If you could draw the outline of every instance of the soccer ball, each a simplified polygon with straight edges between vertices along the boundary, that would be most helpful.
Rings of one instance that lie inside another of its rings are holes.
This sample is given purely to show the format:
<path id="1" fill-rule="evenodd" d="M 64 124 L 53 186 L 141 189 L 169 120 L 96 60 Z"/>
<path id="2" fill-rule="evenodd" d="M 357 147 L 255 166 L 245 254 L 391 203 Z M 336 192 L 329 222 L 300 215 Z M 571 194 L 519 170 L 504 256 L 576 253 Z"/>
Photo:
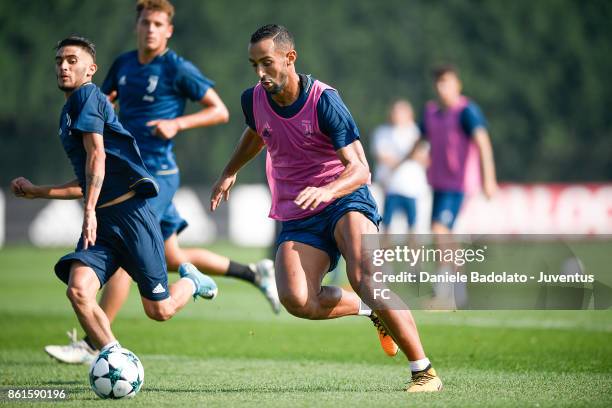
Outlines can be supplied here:
<path id="1" fill-rule="evenodd" d="M 144 370 L 140 361 L 136 355 L 130 351 L 124 348 L 111 348 L 100 353 L 91 366 L 89 374 L 89 379 L 92 390 L 100 397 L 106 399 L 111 399 L 132 398 L 139 392 L 144 380 Z"/>

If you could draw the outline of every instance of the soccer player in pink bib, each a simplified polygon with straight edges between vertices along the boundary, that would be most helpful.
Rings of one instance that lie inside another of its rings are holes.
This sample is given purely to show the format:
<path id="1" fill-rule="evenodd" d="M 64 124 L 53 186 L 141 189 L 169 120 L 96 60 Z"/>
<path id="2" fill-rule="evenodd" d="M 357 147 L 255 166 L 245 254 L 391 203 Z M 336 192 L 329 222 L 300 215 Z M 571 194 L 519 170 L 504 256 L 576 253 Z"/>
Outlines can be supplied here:
<path id="1" fill-rule="evenodd" d="M 433 189 L 432 232 L 436 234 L 450 233 L 458 216 L 465 194 L 479 192 L 481 187 L 487 198 L 491 198 L 497 190 L 497 186 L 493 153 L 485 119 L 478 105 L 460 93 L 462 86 L 456 68 L 448 64 L 434 69 L 433 74 L 438 101 L 430 101 L 426 104 L 421 125 L 422 136 L 430 143 L 430 166 L 428 170 L 428 180 Z"/>
<path id="2" fill-rule="evenodd" d="M 425 139 L 429 143 L 430 165 L 427 172 L 428 180 L 433 190 L 431 226 L 432 233 L 436 235 L 436 242 L 441 247 L 455 247 L 454 241 L 450 236 L 466 195 L 473 194 L 482 190 L 487 198 L 491 198 L 497 190 L 497 185 L 493 153 L 485 119 L 477 104 L 461 94 L 462 85 L 456 68 L 451 65 L 445 65 L 433 69 L 434 86 L 439 100 L 427 102 L 421 123 L 422 139 L 414 150 L 423 149 Z M 432 308 L 462 308 L 467 303 L 467 291 L 465 283 L 458 282 L 453 284 L 440 283 L 434 284 L 435 296 L 431 304 Z M 442 274 L 455 272 L 457 266 L 442 263 L 437 273 Z"/>
<path id="3" fill-rule="evenodd" d="M 282 229 L 277 239 L 276 274 L 278 292 L 281 302 L 290 313 L 298 317 L 315 320 L 355 315 L 369 316 L 378 330 L 383 350 L 392 357 L 400 347 L 409 360 L 412 379 L 406 390 L 411 392 L 440 391 L 442 384 L 424 353 L 412 314 L 407 310 L 371 310 L 357 294 L 338 287 L 320 285 L 326 273 L 333 269 L 342 255 L 346 259 L 348 278 L 354 290 L 360 293 L 367 266 L 362 254 L 361 241 L 363 234 L 376 234 L 380 216 L 368 187 L 370 173 L 355 122 L 336 90 L 308 75 L 297 74 L 295 66 L 297 56 L 292 35 L 284 26 L 267 25 L 260 28 L 250 37 L 249 59 L 259 79 L 259 83 L 242 94 L 242 106 L 247 126 L 237 147 L 212 191 L 210 209 L 215 210 L 223 199 L 227 200 L 239 170 L 266 146 L 267 153 L 266 171 L 272 197 L 270 217 L 282 223 Z"/>

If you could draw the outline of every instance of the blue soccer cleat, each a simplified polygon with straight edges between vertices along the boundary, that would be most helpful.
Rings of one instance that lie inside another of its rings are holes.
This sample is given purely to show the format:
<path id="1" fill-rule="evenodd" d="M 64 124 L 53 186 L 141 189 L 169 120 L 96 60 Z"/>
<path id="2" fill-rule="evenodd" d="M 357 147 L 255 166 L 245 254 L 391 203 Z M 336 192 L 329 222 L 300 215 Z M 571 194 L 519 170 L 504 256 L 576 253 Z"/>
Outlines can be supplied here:
<path id="1" fill-rule="evenodd" d="M 196 290 L 194 294 L 194 299 L 198 296 L 203 297 L 201 298 L 212 300 L 218 295 L 218 288 L 214 280 L 208 276 L 200 272 L 195 266 L 190 263 L 184 263 L 180 265 L 178 272 L 181 278 L 188 278 L 192 280 L 196 286 Z"/>

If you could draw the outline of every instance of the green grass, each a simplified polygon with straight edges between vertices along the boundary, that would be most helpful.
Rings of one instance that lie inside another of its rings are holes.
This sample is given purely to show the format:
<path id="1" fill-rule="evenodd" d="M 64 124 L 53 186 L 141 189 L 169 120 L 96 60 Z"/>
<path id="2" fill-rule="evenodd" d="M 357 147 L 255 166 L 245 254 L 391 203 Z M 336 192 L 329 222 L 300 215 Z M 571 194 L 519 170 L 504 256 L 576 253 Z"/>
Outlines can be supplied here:
<path id="1" fill-rule="evenodd" d="M 318 322 L 300 320 L 285 313 L 274 317 L 262 296 L 245 283 L 219 278 L 220 296 L 213 302 L 200 301 L 189 305 L 169 322 L 159 323 L 148 320 L 143 313 L 135 290 L 114 325 L 114 332 L 124 346 L 137 353 L 145 366 L 145 386 L 136 399 L 120 402 L 99 400 L 88 388 L 87 367 L 58 364 L 41 351 L 45 344 L 65 344 L 65 330 L 79 326 L 64 294 L 64 286 L 52 273 L 53 263 L 64 251 L 27 248 L 0 249 L 0 388 L 23 387 L 65 388 L 71 398 L 62 404 L 76 407 L 97 406 L 273 406 L 550 406 L 612 406 L 612 311 L 534 311 L 415 313 L 427 353 L 444 381 L 445 389 L 441 394 L 409 395 L 401 391 L 408 378 L 407 363 L 403 357 L 387 358 L 379 348 L 374 329 L 367 319 L 357 317 Z M 213 249 L 243 261 L 259 258 L 264 251 L 239 249 L 217 244 Z M 0 405 L 11 404 L 21 407 L 37 404 L 7 401 L 5 390 L 0 397 Z"/>

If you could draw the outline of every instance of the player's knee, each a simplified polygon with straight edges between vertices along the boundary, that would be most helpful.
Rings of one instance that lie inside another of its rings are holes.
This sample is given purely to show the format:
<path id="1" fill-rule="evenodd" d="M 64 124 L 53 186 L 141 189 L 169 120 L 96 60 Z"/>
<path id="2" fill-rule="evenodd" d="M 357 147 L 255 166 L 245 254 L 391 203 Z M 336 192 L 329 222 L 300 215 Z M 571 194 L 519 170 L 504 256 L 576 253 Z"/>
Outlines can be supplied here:
<path id="1" fill-rule="evenodd" d="M 307 319 L 311 318 L 311 309 L 310 305 L 308 301 L 308 297 L 295 293 L 279 293 L 279 298 L 281 302 L 287 311 L 294 316 Z"/>
<path id="2" fill-rule="evenodd" d="M 85 288 L 81 286 L 72 285 L 67 287 L 66 295 L 73 305 L 82 305 L 92 301 L 96 298 L 92 297 L 89 293 Z"/>
<path id="3" fill-rule="evenodd" d="M 170 319 L 174 314 L 174 310 L 167 306 L 157 302 L 145 308 L 145 312 L 148 317 L 153 320 L 160 321 L 166 321 Z"/>
<path id="4" fill-rule="evenodd" d="M 301 306 L 292 306 L 288 307 L 284 305 L 287 311 L 294 316 L 299 318 L 311 320 L 315 320 L 318 315 L 315 309 L 310 306 L 311 305 L 306 304 Z"/>
<path id="5" fill-rule="evenodd" d="M 320 318 L 319 309 L 318 303 L 311 301 L 294 298 L 290 300 L 286 299 L 285 298 L 285 302 L 282 302 L 287 311 L 294 316 L 300 318 L 311 320 L 315 320 Z"/>
<path id="6" fill-rule="evenodd" d="M 169 320 L 173 315 L 162 310 L 159 310 L 155 309 L 153 310 L 148 310 L 146 313 L 149 318 L 153 320 L 162 322 L 165 321 Z"/>

